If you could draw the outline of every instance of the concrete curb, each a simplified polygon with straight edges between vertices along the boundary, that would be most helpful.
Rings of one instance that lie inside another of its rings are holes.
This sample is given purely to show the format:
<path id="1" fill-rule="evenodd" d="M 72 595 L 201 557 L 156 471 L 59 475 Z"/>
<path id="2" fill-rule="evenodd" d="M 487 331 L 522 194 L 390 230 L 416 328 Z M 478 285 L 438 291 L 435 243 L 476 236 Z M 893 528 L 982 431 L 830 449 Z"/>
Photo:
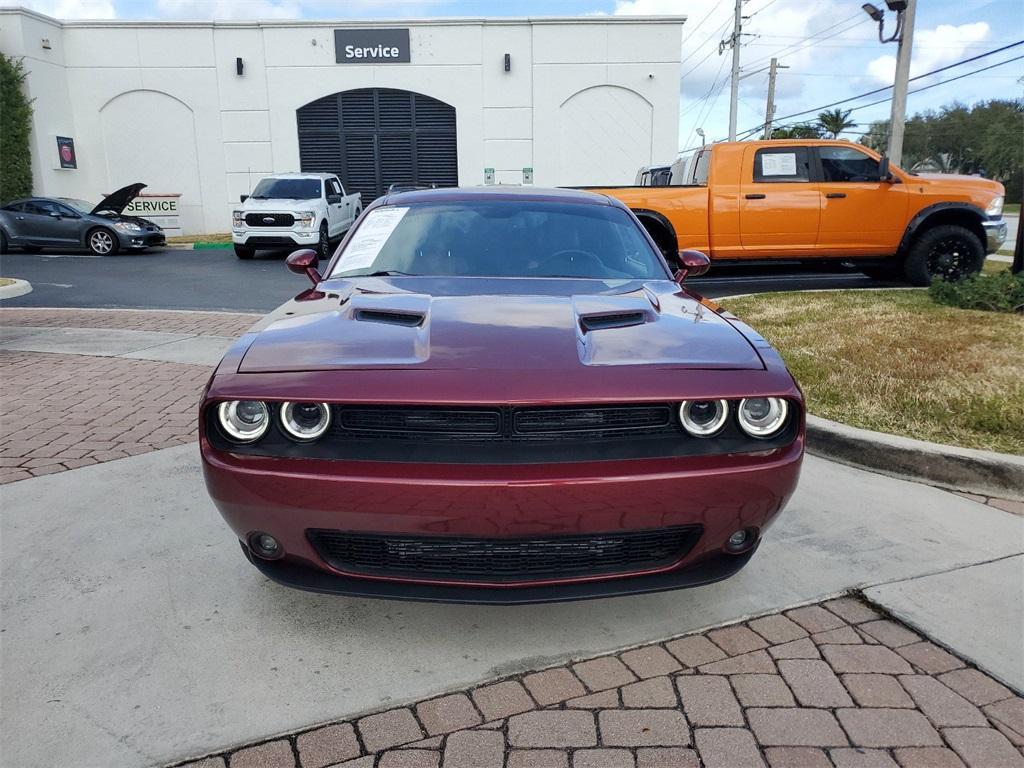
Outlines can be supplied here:
<path id="1" fill-rule="evenodd" d="M 1024 500 L 1024 457 L 939 444 L 857 428 L 808 414 L 807 419 L 807 450 L 814 455 L 899 478 L 908 478 L 947 489 L 1012 500 Z"/>
<path id="2" fill-rule="evenodd" d="M 0 300 L 14 298 L 29 293 L 33 290 L 31 285 L 28 281 L 15 278 L 7 278 L 14 280 L 14 284 L 5 286 L 0 286 Z"/>
<path id="3" fill-rule="evenodd" d="M 233 243 L 196 242 L 190 243 L 168 243 L 163 247 L 178 250 L 227 250 L 233 248 Z"/>

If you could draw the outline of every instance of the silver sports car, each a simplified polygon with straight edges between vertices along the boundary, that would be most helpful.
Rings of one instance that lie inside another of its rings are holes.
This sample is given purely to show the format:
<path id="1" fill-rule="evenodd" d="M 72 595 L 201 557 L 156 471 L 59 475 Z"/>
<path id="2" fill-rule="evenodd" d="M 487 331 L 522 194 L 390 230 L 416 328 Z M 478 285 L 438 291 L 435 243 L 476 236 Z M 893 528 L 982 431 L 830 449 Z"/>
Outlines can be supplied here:
<path id="1" fill-rule="evenodd" d="M 138 182 L 120 189 L 105 198 L 97 205 L 71 198 L 51 198 L 33 197 L 12 201 L 0 207 L 0 253 L 6 253 L 9 247 L 18 247 L 30 252 L 37 252 L 45 248 L 59 249 L 84 248 L 97 255 L 112 255 L 121 250 L 139 250 L 152 246 L 164 245 L 166 240 L 163 230 L 156 224 L 146 219 L 122 214 L 124 210 L 146 185 Z"/>

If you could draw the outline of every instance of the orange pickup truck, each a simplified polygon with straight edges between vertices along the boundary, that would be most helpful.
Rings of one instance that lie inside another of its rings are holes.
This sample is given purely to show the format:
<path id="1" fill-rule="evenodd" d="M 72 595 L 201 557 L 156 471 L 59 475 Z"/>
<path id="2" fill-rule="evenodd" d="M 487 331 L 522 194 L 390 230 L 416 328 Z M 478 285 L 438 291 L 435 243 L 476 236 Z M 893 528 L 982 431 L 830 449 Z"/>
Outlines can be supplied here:
<path id="1" fill-rule="evenodd" d="M 894 166 L 869 148 L 846 141 L 770 141 L 719 143 L 701 149 L 687 162 L 674 165 L 673 172 L 687 176 L 669 186 L 590 188 L 621 200 L 634 211 L 671 263 L 681 248 L 704 250 L 714 262 L 780 260 L 806 261 L 824 259 L 854 262 L 866 274 L 881 277 L 901 277 L 916 285 L 926 285 L 937 275 L 953 280 L 980 270 L 986 253 L 996 251 L 1006 239 L 1006 225 L 1002 218 L 1004 187 L 997 182 L 976 177 L 910 173 Z"/>

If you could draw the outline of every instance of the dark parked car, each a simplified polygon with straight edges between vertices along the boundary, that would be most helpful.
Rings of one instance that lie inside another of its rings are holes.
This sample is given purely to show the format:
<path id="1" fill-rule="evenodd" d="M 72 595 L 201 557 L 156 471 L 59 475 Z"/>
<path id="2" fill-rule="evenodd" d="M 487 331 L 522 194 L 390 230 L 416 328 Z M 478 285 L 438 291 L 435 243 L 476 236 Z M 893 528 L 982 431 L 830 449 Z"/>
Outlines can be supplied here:
<path id="1" fill-rule="evenodd" d="M 269 578 L 290 586 L 322 592 L 405 599 L 507 603 L 559 600 L 664 590 L 710 583 L 733 575 L 751 558 L 764 532 L 796 488 L 804 449 L 804 408 L 801 392 L 777 353 L 751 328 L 680 284 L 686 276 L 707 270 L 707 256 L 683 250 L 675 276 L 636 217 L 619 201 L 584 191 L 503 188 L 429 190 L 384 197 L 369 207 L 320 275 L 313 250 L 293 252 L 288 267 L 308 275 L 315 285 L 269 315 L 233 344 L 208 384 L 200 412 L 201 453 L 208 491 L 251 562 Z"/>
<path id="2" fill-rule="evenodd" d="M 8 246 L 19 247 L 30 252 L 38 252 L 44 248 L 61 249 L 85 248 L 94 254 L 103 256 L 116 254 L 120 250 L 140 250 L 152 246 L 164 245 L 166 240 L 163 230 L 156 224 L 144 218 L 124 215 L 123 211 L 146 185 L 138 183 L 123 187 L 105 198 L 97 205 L 71 198 L 47 198 L 35 197 L 12 201 L 0 208 L 0 252 L 7 252 Z"/>

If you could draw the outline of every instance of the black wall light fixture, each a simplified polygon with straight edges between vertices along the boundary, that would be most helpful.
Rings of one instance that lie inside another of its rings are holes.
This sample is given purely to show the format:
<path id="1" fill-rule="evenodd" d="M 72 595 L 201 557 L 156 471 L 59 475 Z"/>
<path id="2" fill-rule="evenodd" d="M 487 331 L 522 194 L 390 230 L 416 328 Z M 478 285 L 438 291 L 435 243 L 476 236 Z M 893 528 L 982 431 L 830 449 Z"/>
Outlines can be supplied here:
<path id="1" fill-rule="evenodd" d="M 244 65 L 242 57 L 236 57 L 236 73 L 238 76 L 242 76 L 244 71 Z"/>
<path id="2" fill-rule="evenodd" d="M 511 57 L 509 53 L 504 53 L 504 72 L 510 72 L 511 68 Z"/>

